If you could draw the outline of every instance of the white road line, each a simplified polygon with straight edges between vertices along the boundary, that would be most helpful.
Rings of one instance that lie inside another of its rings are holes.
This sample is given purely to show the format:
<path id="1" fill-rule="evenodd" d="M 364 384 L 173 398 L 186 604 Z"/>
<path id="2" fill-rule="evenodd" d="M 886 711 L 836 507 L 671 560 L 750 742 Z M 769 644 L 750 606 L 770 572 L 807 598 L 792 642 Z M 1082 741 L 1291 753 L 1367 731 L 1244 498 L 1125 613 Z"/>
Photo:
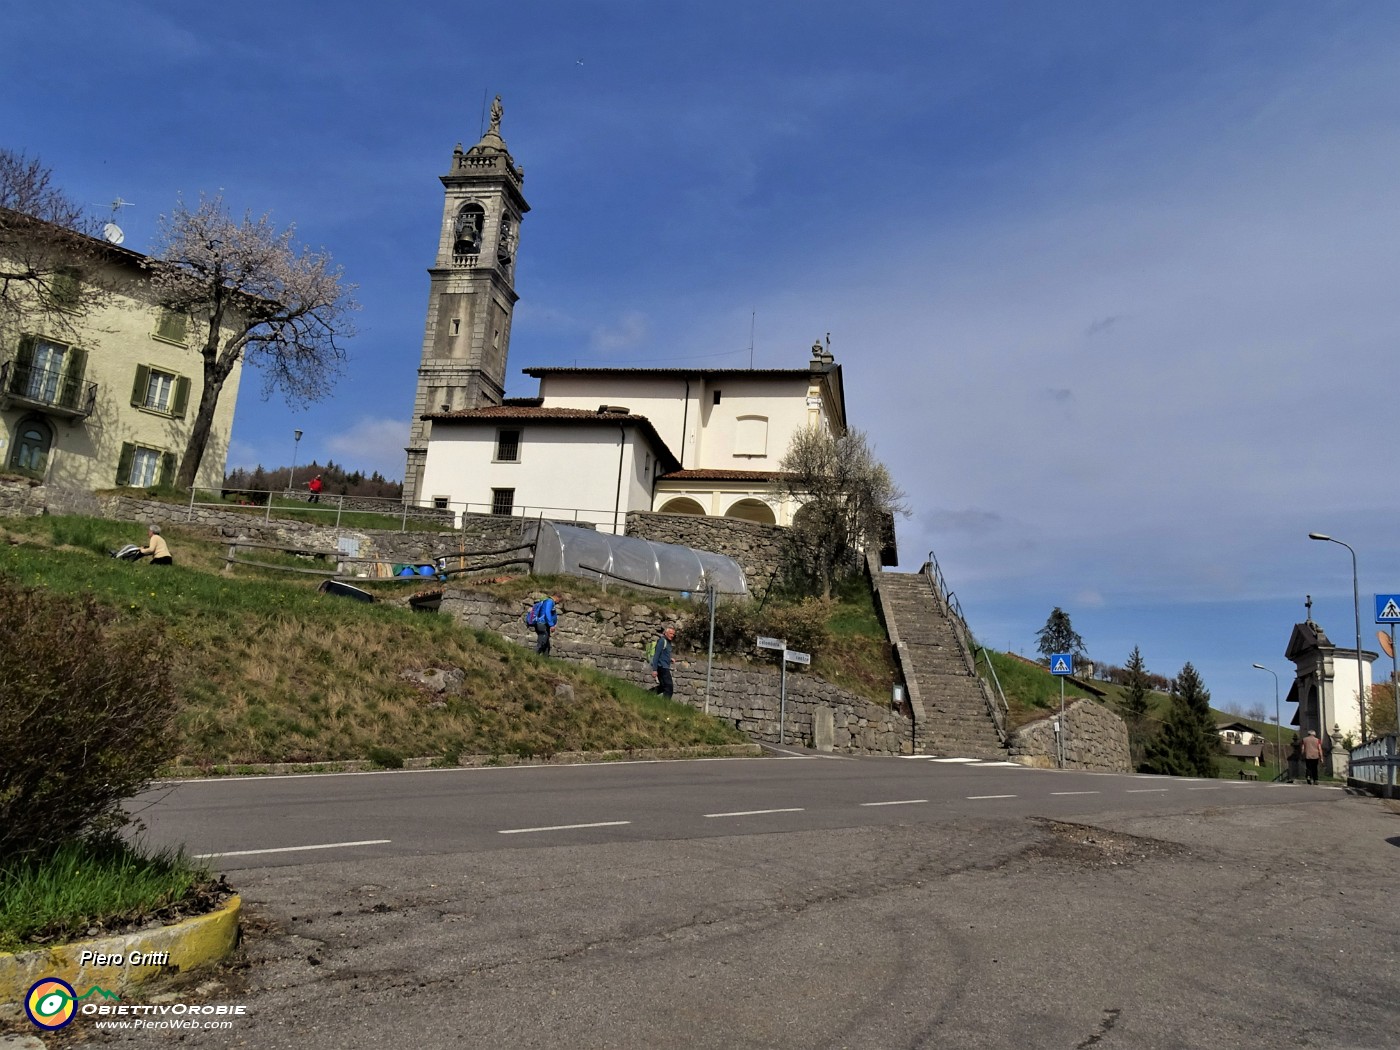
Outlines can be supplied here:
<path id="1" fill-rule="evenodd" d="M 973 758 L 959 757 L 936 757 L 929 760 L 938 763 L 948 763 L 965 764 L 978 762 L 979 760 Z"/>
<path id="2" fill-rule="evenodd" d="M 913 799 L 911 800 L 902 800 L 862 803 L 861 806 L 868 807 L 888 806 L 912 804 L 927 803 L 928 799 Z"/>
<path id="3" fill-rule="evenodd" d="M 368 840 L 299 846 L 220 852 L 194 855 L 194 859 L 214 859 L 228 857 L 256 855 L 362 846 L 381 844 L 388 844 L 391 840 Z"/>
<path id="4" fill-rule="evenodd" d="M 998 795 L 970 796 L 965 797 L 968 800 L 979 800 L 1000 799 L 1015 798 L 1019 796 L 1012 794 L 1000 794 Z"/>
<path id="5" fill-rule="evenodd" d="M 1009 768 L 1028 769 L 1028 767 L 1020 763 L 1005 761 L 988 761 L 978 764 L 982 767 L 994 767 Z"/>
<path id="6" fill-rule="evenodd" d="M 1201 791 L 1220 790 L 1220 788 L 1215 786 L 1209 787 L 1190 787 L 1186 790 Z"/>
<path id="7" fill-rule="evenodd" d="M 1083 795 L 1098 794 L 1102 792 L 1095 790 L 1086 790 L 1082 791 L 1073 791 L 1051 792 L 1050 794 L 1055 796 L 1074 795 Z"/>
<path id="8" fill-rule="evenodd" d="M 626 825 L 632 823 L 627 820 L 586 823 L 566 825 L 511 829 L 498 829 L 499 834 L 516 834 L 567 830 Z"/>
<path id="9" fill-rule="evenodd" d="M 703 814 L 707 818 L 734 817 L 796 812 L 803 812 L 804 808 L 791 808 L 773 809 L 749 811 L 740 811 L 720 813 L 715 813 Z"/>
<path id="10" fill-rule="evenodd" d="M 1125 793 L 1164 793 L 1169 789 L 1165 788 L 1157 788 L 1153 789 L 1126 789 Z"/>

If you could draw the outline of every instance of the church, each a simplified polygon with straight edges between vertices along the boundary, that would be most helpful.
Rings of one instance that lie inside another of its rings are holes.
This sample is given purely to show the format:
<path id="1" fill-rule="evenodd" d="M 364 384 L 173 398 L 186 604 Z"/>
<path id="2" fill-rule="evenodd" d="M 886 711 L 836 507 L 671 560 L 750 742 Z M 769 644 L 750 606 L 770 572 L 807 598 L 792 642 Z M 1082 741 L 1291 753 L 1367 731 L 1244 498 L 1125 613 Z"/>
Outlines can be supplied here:
<path id="1" fill-rule="evenodd" d="M 788 525 L 800 507 L 777 491 L 777 468 L 793 437 L 803 428 L 820 427 L 839 437 L 847 428 L 841 370 L 828 349 L 816 343 L 803 367 L 746 369 L 539 367 L 522 370 L 539 382 L 535 398 L 504 397 L 520 230 L 529 206 L 522 193 L 523 173 L 500 135 L 502 109 L 499 96 L 492 107 L 489 129 L 471 149 L 455 148 L 450 171 L 442 176 L 444 203 L 430 290 L 405 477 L 405 500 L 412 505 L 475 513 L 575 521 L 620 534 L 629 511 L 660 511 Z"/>

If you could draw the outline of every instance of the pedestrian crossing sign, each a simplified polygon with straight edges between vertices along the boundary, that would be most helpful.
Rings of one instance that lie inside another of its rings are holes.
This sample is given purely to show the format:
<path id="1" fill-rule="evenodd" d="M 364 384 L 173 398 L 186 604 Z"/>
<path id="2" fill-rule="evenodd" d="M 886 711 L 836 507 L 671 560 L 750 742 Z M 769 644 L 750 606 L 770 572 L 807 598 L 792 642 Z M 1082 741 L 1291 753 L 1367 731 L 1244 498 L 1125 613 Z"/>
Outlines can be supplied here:
<path id="1" fill-rule="evenodd" d="M 1073 654 L 1052 654 L 1050 658 L 1050 669 L 1052 674 L 1057 675 L 1071 675 L 1073 672 Z"/>
<path id="2" fill-rule="evenodd" d="M 1400 594 L 1375 594 L 1375 623 L 1400 623 Z"/>

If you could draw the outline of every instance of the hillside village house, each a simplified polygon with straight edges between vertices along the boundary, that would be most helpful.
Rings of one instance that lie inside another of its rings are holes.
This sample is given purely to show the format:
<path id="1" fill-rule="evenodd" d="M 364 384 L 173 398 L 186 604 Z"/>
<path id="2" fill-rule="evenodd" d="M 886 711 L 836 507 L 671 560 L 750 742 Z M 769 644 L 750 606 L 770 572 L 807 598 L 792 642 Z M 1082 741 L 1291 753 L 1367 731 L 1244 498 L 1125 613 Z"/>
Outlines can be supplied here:
<path id="1" fill-rule="evenodd" d="M 443 175 L 444 204 L 430 286 L 405 478 L 406 502 L 470 512 L 576 519 L 619 532 L 628 511 L 640 510 L 727 517 L 780 525 L 789 525 L 798 508 L 777 494 L 776 469 L 798 428 L 817 426 L 844 435 L 847 423 L 840 367 L 819 343 L 808 366 L 788 369 L 536 368 L 525 372 L 539 380 L 538 397 L 507 400 L 504 391 L 521 223 L 529 207 L 523 196 L 523 175 L 500 134 L 502 108 L 497 97 L 488 130 L 471 149 L 455 148 L 448 173 Z"/>
<path id="2" fill-rule="evenodd" d="M 151 260 L 141 253 L 84 237 L 85 279 L 100 287 L 90 306 L 56 323 L 39 311 L 21 318 L 18 331 L 7 331 L 0 349 L 0 452 L 5 470 L 52 484 L 92 491 L 127 486 L 143 488 L 171 482 L 185 448 L 201 388 L 203 363 L 198 347 L 190 345 L 188 317 L 160 308 L 150 282 Z M 241 371 L 237 365 L 226 382 L 197 480 L 198 486 L 215 489 L 221 486 Z"/>

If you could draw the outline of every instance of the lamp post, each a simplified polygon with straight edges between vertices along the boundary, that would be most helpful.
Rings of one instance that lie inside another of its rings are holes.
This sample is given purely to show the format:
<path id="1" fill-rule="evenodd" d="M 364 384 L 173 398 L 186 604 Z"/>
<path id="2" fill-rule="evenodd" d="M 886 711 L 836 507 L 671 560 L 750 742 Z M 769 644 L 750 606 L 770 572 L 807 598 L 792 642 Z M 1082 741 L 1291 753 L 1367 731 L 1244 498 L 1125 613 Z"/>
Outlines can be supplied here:
<path id="1" fill-rule="evenodd" d="M 1313 540 L 1330 542 L 1345 546 L 1351 554 L 1353 569 L 1354 606 L 1356 630 L 1356 653 L 1358 684 L 1358 698 L 1361 739 L 1364 744 L 1367 740 L 1366 706 L 1362 662 L 1359 594 L 1356 555 L 1354 549 L 1348 544 L 1323 533 L 1311 532 L 1308 537 Z"/>
<path id="2" fill-rule="evenodd" d="M 1254 663 L 1251 667 L 1268 672 L 1273 676 L 1275 688 L 1276 726 L 1276 760 L 1278 764 L 1280 774 L 1282 773 L 1283 761 L 1281 746 L 1281 720 L 1279 700 L 1279 681 L 1277 673 L 1259 663 Z"/>
<path id="3" fill-rule="evenodd" d="M 298 450 L 303 431 L 299 429 L 294 429 L 294 453 L 289 478 L 287 490 L 287 495 L 291 494 L 294 482 L 294 476 Z"/>

